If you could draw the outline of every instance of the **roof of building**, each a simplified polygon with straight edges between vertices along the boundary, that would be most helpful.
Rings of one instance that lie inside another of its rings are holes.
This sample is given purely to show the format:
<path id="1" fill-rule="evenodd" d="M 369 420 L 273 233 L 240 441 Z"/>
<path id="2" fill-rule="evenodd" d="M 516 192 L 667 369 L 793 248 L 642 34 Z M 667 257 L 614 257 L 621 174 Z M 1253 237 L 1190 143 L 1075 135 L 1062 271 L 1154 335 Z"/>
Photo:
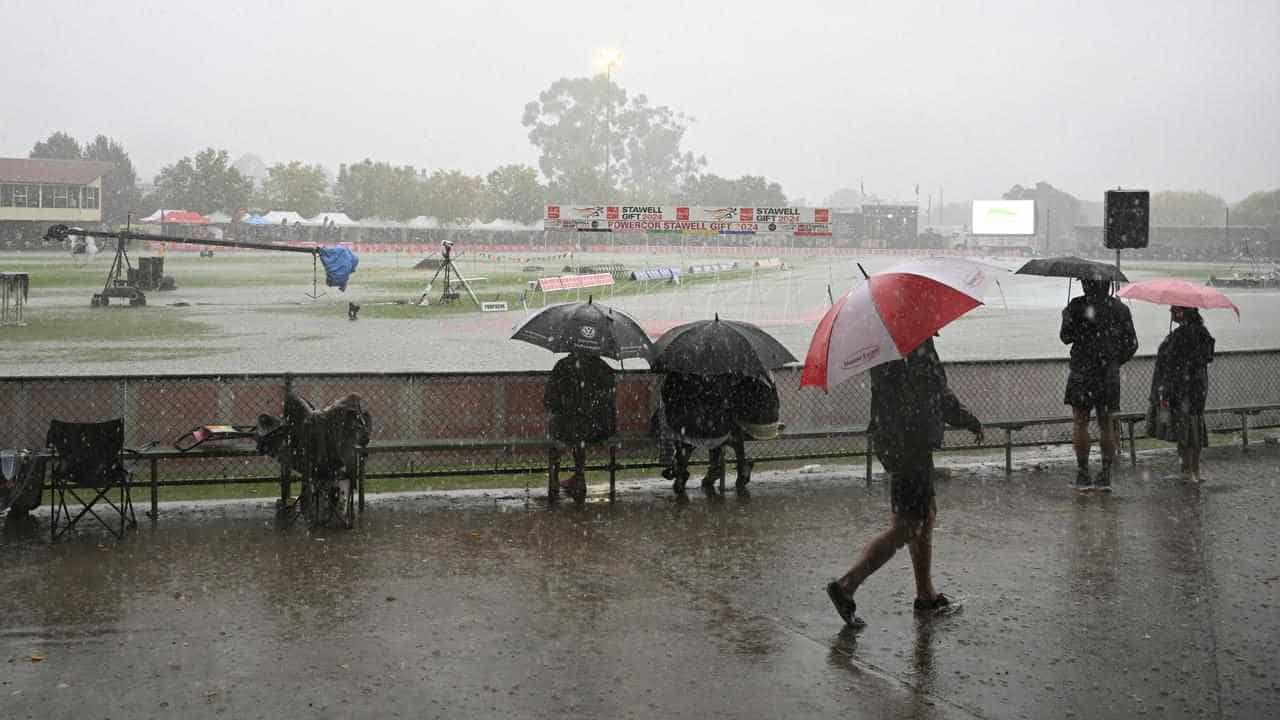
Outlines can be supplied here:
<path id="1" fill-rule="evenodd" d="M 106 174 L 113 167 L 111 163 L 92 161 L 10 158 L 0 158 L 0 182 L 23 183 L 40 183 L 82 185 L 90 183 Z"/>

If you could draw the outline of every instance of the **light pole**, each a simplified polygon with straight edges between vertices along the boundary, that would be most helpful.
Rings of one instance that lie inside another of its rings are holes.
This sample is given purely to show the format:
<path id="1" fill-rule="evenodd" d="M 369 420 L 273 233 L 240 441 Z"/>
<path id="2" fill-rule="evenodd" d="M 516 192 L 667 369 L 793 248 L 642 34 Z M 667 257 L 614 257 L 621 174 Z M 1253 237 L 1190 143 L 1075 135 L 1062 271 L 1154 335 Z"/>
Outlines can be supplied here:
<path id="1" fill-rule="evenodd" d="M 604 72 L 606 79 L 606 120 L 604 150 L 604 184 L 607 191 L 611 192 L 612 188 L 610 177 L 611 129 L 612 119 L 611 74 L 613 69 L 621 65 L 622 55 L 618 49 L 607 48 L 597 51 L 596 64 Z"/>

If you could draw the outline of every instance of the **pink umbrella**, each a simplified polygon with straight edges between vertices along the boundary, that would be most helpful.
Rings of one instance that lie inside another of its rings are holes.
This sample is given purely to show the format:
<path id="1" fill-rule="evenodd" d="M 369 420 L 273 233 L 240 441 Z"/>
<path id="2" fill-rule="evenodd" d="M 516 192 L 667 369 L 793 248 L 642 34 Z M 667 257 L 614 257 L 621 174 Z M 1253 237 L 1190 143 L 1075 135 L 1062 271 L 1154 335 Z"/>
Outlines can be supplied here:
<path id="1" fill-rule="evenodd" d="M 903 358 L 947 324 L 981 304 L 987 290 L 1004 269 L 956 258 L 928 258 L 903 263 L 869 277 L 866 283 L 850 291 L 837 300 L 820 321 L 810 344 L 801 378 L 801 386 L 815 386 L 827 390 L 856 375 L 880 364 Z"/>
<path id="2" fill-rule="evenodd" d="M 1206 309 L 1232 309 L 1239 319 L 1239 308 L 1221 292 L 1213 287 L 1178 279 L 1154 279 L 1134 283 L 1124 286 L 1116 294 L 1121 298 L 1140 300 L 1158 304 Z"/>

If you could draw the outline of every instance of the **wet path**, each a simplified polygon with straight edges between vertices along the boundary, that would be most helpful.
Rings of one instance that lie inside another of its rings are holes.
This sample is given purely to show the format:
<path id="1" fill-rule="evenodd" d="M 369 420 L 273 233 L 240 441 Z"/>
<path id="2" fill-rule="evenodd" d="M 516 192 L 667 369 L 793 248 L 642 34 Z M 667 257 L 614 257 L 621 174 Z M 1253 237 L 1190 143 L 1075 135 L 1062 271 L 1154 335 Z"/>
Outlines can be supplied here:
<path id="1" fill-rule="evenodd" d="M 681 505 L 654 486 L 629 492 L 611 509 L 605 502 L 551 512 L 522 500 L 431 498 L 375 502 L 354 532 L 277 531 L 263 509 L 234 506 L 193 513 L 168 512 L 120 545 L 88 537 L 58 545 L 10 538 L 0 549 L 5 620 L 0 629 L 0 698 L 7 717 L 63 717 L 97 704 L 103 717 L 803 717 L 1265 717 L 1280 714 L 1280 677 L 1272 663 L 1280 647 L 1279 450 L 1269 447 L 1244 456 L 1236 448 L 1213 450 L 1204 459 L 1215 479 L 1202 490 L 1131 472 L 1119 477 L 1114 497 L 1079 496 L 1067 488 L 1067 469 L 1005 477 L 961 469 L 941 485 L 935 559 L 938 587 L 964 600 L 962 614 L 920 623 L 909 613 L 913 592 L 907 555 L 901 552 L 859 592 L 859 611 L 871 624 L 856 640 L 845 635 L 821 588 L 885 521 L 886 489 L 837 475 L 761 475 L 750 498 L 694 496 Z M 1177 461 L 1167 454 L 1143 460 L 1156 476 Z"/>

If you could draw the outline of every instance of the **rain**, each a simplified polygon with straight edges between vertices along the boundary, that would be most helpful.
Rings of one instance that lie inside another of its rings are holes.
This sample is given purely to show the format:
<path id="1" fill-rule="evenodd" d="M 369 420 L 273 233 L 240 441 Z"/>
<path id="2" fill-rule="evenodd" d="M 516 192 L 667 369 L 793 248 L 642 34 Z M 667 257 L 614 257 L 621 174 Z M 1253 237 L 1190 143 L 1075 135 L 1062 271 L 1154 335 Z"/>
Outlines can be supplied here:
<path id="1" fill-rule="evenodd" d="M 129 1 L 107 5 L 9 3 L 0 9 L 0 63 L 10 70 L 0 121 L 0 717 L 214 717 L 1278 717 L 1280 397 L 1280 62 L 1280 5 L 1235 1 L 1159 6 L 1077 3 L 693 4 L 368 3 L 343 7 Z"/>

